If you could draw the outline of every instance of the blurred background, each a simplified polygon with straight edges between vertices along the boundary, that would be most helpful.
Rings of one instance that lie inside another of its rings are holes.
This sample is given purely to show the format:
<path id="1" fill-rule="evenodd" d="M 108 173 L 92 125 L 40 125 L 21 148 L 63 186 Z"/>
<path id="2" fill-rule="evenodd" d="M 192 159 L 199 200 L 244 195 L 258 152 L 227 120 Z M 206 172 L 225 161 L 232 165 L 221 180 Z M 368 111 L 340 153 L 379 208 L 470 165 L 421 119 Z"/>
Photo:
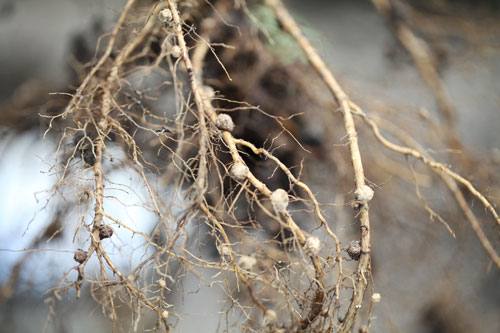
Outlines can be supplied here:
<path id="1" fill-rule="evenodd" d="M 44 302 L 45 294 L 73 264 L 73 252 L 79 243 L 70 230 L 65 230 L 53 219 L 64 205 L 64 198 L 55 198 L 50 189 L 58 180 L 51 168 L 58 142 L 51 135 L 42 139 L 48 124 L 38 114 L 64 106 L 64 99 L 48 93 L 69 92 L 76 83 L 75 63 L 92 57 L 100 35 L 111 30 L 125 2 L 118 0 L 63 1 L 59 0 L 0 0 L 0 186 L 0 310 L 1 332 L 39 332 L 44 326 L 50 309 Z M 372 322 L 373 332 L 500 332 L 500 275 L 497 267 L 491 264 L 468 224 L 453 213 L 457 208 L 442 200 L 444 188 L 423 189 L 428 199 L 440 208 L 447 209 L 444 215 L 456 237 L 438 222 L 432 222 L 421 207 L 402 204 L 395 195 L 374 203 L 372 209 L 377 217 L 372 221 L 374 289 L 382 295 L 382 302 L 375 305 Z M 456 115 L 456 133 L 471 159 L 491 171 L 485 178 L 473 166 L 453 165 L 454 169 L 473 181 L 481 182 L 480 188 L 492 202 L 500 202 L 500 185 L 496 176 L 500 166 L 500 2 L 496 1 L 407 1 L 403 3 L 413 10 L 410 23 L 414 33 L 428 44 L 436 60 L 435 65 Z M 440 117 L 432 89 L 425 83 L 411 56 L 395 35 L 391 22 L 368 1 L 289 1 L 290 8 L 351 98 L 366 110 L 403 120 L 417 139 L 426 140 L 430 134 L 412 115 L 419 114 L 432 120 Z M 48 327 L 48 332 L 109 332 L 110 324 L 87 294 L 79 300 L 70 298 L 56 305 L 57 315 Z M 216 332 L 220 314 L 216 310 L 221 292 L 207 287 L 184 297 L 180 312 L 186 316 L 178 325 L 178 332 Z M 399 191 L 415 195 L 410 173 L 392 176 L 386 160 L 380 161 L 367 150 L 369 165 L 382 171 L 367 176 L 380 187 L 381 197 L 398 186 Z M 149 220 L 148 212 L 139 208 L 122 211 L 110 204 L 106 207 L 123 221 Z M 424 146 L 447 162 L 461 151 L 450 151 L 445 144 Z M 325 141 L 326 131 L 313 122 L 306 125 L 311 139 Z M 498 251 L 498 229 L 491 222 L 485 222 L 484 228 Z M 125 171 L 114 175 L 114 181 L 133 187 L 137 181 Z M 62 232 L 50 242 L 40 236 L 47 224 L 54 223 L 54 229 Z M 346 238 L 355 238 L 355 228 L 340 225 L 335 231 Z M 124 268 L 134 259 L 134 252 L 121 253 L 117 249 L 115 257 L 123 257 Z M 490 219 L 474 199 L 468 197 L 469 203 L 485 221 Z M 361 134 L 367 148 L 375 142 L 372 136 Z M 186 289 L 196 289 L 197 282 L 186 279 Z M 399 176 L 411 179 L 404 186 L 395 181 Z M 132 201 L 142 193 L 125 196 L 120 199 Z M 31 248 L 47 249 L 33 254 L 22 250 Z M 321 180 L 317 178 L 312 187 L 321 191 Z M 134 242 L 123 237 L 122 242 Z"/>

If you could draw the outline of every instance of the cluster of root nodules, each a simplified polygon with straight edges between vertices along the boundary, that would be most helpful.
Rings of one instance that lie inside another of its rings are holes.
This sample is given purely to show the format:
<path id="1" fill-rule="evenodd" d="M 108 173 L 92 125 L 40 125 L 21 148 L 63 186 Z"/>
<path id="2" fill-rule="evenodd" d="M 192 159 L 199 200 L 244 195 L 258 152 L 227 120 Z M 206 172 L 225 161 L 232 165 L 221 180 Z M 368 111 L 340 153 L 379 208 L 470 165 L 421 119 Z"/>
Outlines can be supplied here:
<path id="1" fill-rule="evenodd" d="M 340 326 L 350 301 L 359 253 L 344 252 L 352 238 L 340 239 L 325 227 L 342 226 L 355 231 L 355 214 L 350 205 L 365 202 L 353 195 L 347 144 L 331 150 L 344 133 L 324 110 L 324 89 L 307 67 L 301 64 L 288 65 L 270 51 L 266 36 L 245 9 L 229 1 L 181 1 L 173 8 L 166 2 L 152 5 L 140 2 L 125 7 L 116 29 L 102 38 L 96 58 L 82 65 L 80 83 L 63 112 L 50 120 L 50 129 L 61 131 L 58 190 L 74 203 L 78 217 L 74 230 L 76 266 L 69 271 L 55 288 L 52 303 L 62 295 L 77 296 L 87 290 L 117 328 L 168 330 L 184 319 L 189 320 L 188 296 L 207 303 L 207 312 L 212 316 L 220 314 L 220 325 L 251 330 L 318 331 L 334 330 Z M 335 193 L 351 193 L 350 198 L 334 207 Z M 203 299 L 203 288 L 214 288 L 218 299 Z M 181 314 L 178 309 L 184 300 L 187 308 Z M 180 25 L 186 47 L 177 34 Z M 363 272 L 363 278 L 370 279 L 370 272 Z M 336 214 L 336 209 L 352 213 Z M 307 184 L 315 184 L 311 191 Z"/>
<path id="2" fill-rule="evenodd" d="M 279 62 L 265 46 L 266 40 L 242 9 L 235 9 L 231 2 L 219 1 L 212 8 L 202 1 L 176 7 L 192 68 L 186 65 L 173 11 L 166 3 L 150 7 L 136 4 L 121 14 L 120 29 L 102 39 L 96 58 L 81 67 L 80 85 L 72 94 L 70 102 L 60 115 L 50 119 L 50 131 L 61 130 L 58 191 L 71 194 L 78 212 L 75 234 L 75 265 L 58 284 L 51 299 L 52 305 L 63 295 L 78 297 L 88 291 L 116 327 L 146 328 L 168 330 L 190 314 L 177 312 L 187 283 L 217 289 L 217 300 L 197 300 L 217 305 L 217 309 L 206 306 L 211 316 L 220 315 L 221 325 L 253 330 L 282 328 L 287 330 L 314 329 L 338 325 L 333 316 L 339 307 L 340 273 L 338 262 L 342 260 L 332 237 L 313 238 L 309 233 L 321 227 L 310 197 L 287 175 L 285 169 L 300 180 L 306 173 L 303 158 L 321 158 L 323 145 L 302 115 L 305 109 L 314 110 L 313 100 L 302 93 L 295 73 Z M 265 149 L 269 156 L 252 150 L 252 146 Z M 196 100 L 196 93 L 202 98 L 202 111 Z"/>

